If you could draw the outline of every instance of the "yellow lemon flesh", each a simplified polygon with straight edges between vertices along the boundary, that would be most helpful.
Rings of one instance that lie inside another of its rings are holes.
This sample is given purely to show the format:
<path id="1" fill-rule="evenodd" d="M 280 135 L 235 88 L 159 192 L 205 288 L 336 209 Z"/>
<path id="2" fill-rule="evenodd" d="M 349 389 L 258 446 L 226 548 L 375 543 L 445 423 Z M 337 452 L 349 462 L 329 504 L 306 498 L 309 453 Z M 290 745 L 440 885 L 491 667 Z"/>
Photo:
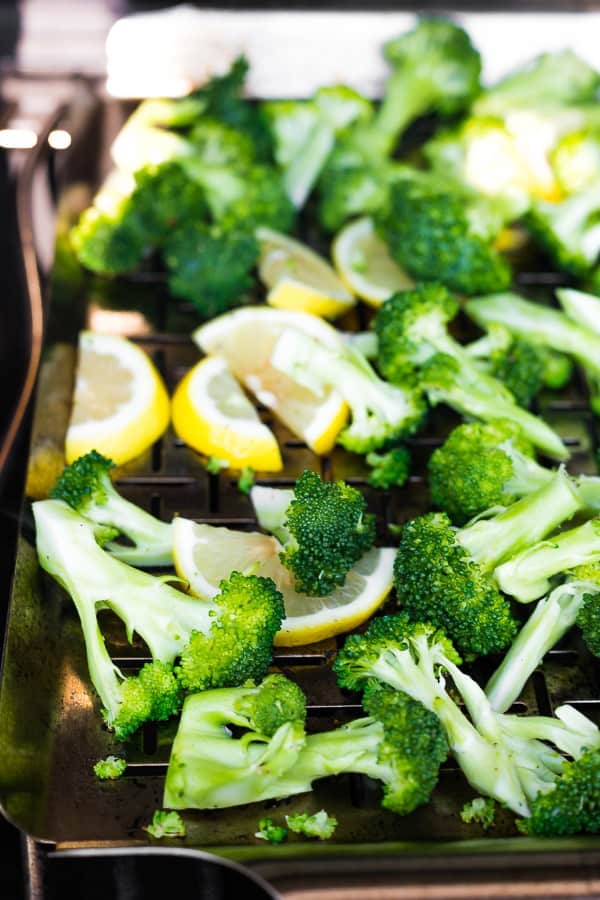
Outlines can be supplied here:
<path id="1" fill-rule="evenodd" d="M 229 370 L 226 359 L 222 356 L 209 356 L 199 362 L 191 369 L 177 386 L 172 403 L 172 417 L 174 429 L 178 436 L 194 449 L 208 456 L 214 456 L 227 461 L 232 468 L 242 468 L 248 466 L 260 471 L 272 472 L 281 471 L 282 461 L 277 441 L 268 427 L 261 422 L 255 409 Z"/>
<path id="2" fill-rule="evenodd" d="M 332 246 L 332 254 L 336 268 L 342 279 L 353 292 L 366 302 L 375 307 L 379 306 L 395 292 L 408 289 L 414 286 L 414 282 L 406 272 L 391 258 L 386 244 L 376 233 L 373 222 L 370 218 L 361 218 L 345 226 L 337 235 Z"/>
<path id="3" fill-rule="evenodd" d="M 136 345 L 123 337 L 82 331 L 79 338 L 79 350 L 72 411 L 66 435 L 65 455 L 68 464 L 94 448 L 120 465 L 138 456 L 150 447 L 166 430 L 170 416 L 169 398 L 163 381 L 146 353 Z"/>
<path id="4" fill-rule="evenodd" d="M 258 228 L 256 234 L 261 250 L 258 269 L 260 278 L 269 290 L 266 303 L 274 307 L 287 310 L 298 310 L 329 318 L 335 318 L 354 306 L 356 298 L 325 259 L 303 244 L 283 234 L 264 228 Z"/>
<path id="5" fill-rule="evenodd" d="M 278 337 L 288 328 L 296 328 L 323 344 L 334 349 L 342 346 L 342 339 L 336 330 L 322 319 L 309 313 L 273 309 L 266 307 L 246 307 L 225 314 L 198 328 L 191 336 L 204 352 L 224 355 L 233 373 L 262 405 L 272 410 L 285 425 L 317 454 L 324 454 L 331 450 L 348 417 L 348 407 L 337 391 L 325 390 L 322 395 L 317 395 L 274 368 L 269 361 Z"/>
<path id="6" fill-rule="evenodd" d="M 177 518 L 174 523 L 174 557 L 176 570 L 180 576 L 189 582 L 192 592 L 203 598 L 212 598 L 218 593 L 220 580 L 228 578 L 232 571 L 246 571 L 254 566 L 253 574 L 272 578 L 283 595 L 286 615 L 274 643 L 279 646 L 292 646 L 313 643 L 351 630 L 367 620 L 385 600 L 392 588 L 394 559 L 397 551 L 393 548 L 374 548 L 367 552 L 347 574 L 345 584 L 326 597 L 314 597 L 295 592 L 293 574 L 280 562 L 281 545 L 274 537 L 257 532 L 241 532 L 222 527 L 196 523 L 185 518 Z"/>

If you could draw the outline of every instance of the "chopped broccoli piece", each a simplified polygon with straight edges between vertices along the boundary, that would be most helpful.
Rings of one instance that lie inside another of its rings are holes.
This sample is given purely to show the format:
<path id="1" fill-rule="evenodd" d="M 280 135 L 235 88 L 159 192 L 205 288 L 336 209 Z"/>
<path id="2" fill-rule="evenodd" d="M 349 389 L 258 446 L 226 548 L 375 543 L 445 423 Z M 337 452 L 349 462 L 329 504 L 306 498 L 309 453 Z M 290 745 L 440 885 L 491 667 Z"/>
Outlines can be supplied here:
<path id="1" fill-rule="evenodd" d="M 363 773 L 384 783 L 383 807 L 404 815 L 428 800 L 437 780 L 439 767 L 447 753 L 447 744 L 436 716 L 413 699 L 375 684 L 366 690 L 364 704 L 368 717 L 356 720 L 332 731 L 306 735 L 301 721 L 296 718 L 283 721 L 271 737 L 260 734 L 251 718 L 239 714 L 245 702 L 237 700 L 247 688 L 204 692 L 187 698 L 172 752 L 165 785 L 164 805 L 173 808 L 218 808 L 290 796 L 311 790 L 312 782 L 320 778 L 345 772 Z M 241 738 L 233 738 L 229 724 L 247 729 Z M 275 689 L 284 689 L 284 678 Z M 287 715 L 296 715 L 291 708 Z"/>
<path id="2" fill-rule="evenodd" d="M 582 605 L 578 613 L 576 621 L 582 632 L 583 637 L 586 644 L 591 653 L 600 658 L 600 599 L 597 592 L 590 591 L 584 596 Z M 600 569 L 596 570 L 594 582 L 600 584 Z M 576 577 L 586 577 L 579 574 L 579 569 L 588 567 L 579 567 L 575 571 Z"/>
<path id="3" fill-rule="evenodd" d="M 259 255 L 258 243 L 252 234 L 235 228 L 227 230 L 220 227 L 199 223 L 193 226 L 175 229 L 165 243 L 163 256 L 168 272 L 168 286 L 173 295 L 191 301 L 203 318 L 211 318 L 243 302 L 253 284 L 251 274 Z"/>
<path id="4" fill-rule="evenodd" d="M 506 593 L 523 603 L 528 603 L 540 597 L 550 589 L 553 576 L 572 570 L 576 567 L 600 562 L 600 517 L 596 517 L 577 527 L 560 533 L 550 539 L 539 541 L 530 540 L 528 546 L 519 553 L 514 555 L 496 569 L 495 574 L 500 588 Z"/>
<path id="5" fill-rule="evenodd" d="M 564 194 L 578 193 L 599 180 L 600 176 L 600 135 L 596 124 L 595 128 L 584 128 L 563 135 L 552 150 L 550 154 L 550 162 L 558 183 Z"/>
<path id="6" fill-rule="evenodd" d="M 406 167 L 393 162 L 383 162 L 372 167 L 358 165 L 341 167 L 329 166 L 319 184 L 319 205 L 318 212 L 319 220 L 327 231 L 337 232 L 347 220 L 362 215 L 371 215 L 377 213 L 387 205 L 391 185 L 406 172 Z"/>
<path id="7" fill-rule="evenodd" d="M 555 203 L 537 201 L 532 205 L 528 218 L 528 226 L 534 237 L 544 248 L 559 269 L 577 276 L 585 276 L 598 264 L 600 257 L 600 226 L 598 219 L 600 212 L 600 179 L 563 200 Z"/>
<path id="8" fill-rule="evenodd" d="M 172 525 L 161 521 L 120 496 L 113 486 L 109 473 L 116 465 L 94 449 L 65 467 L 50 492 L 50 497 L 64 501 L 87 520 L 113 530 L 110 541 L 102 545 L 117 558 L 132 565 L 151 566 L 163 566 L 172 564 Z M 129 541 L 130 545 L 115 542 L 112 537 L 123 534 Z"/>
<path id="9" fill-rule="evenodd" d="M 121 777 L 124 773 L 127 767 L 127 760 L 112 755 L 109 756 L 96 762 L 93 767 L 94 774 L 101 780 L 115 780 Z"/>
<path id="10" fill-rule="evenodd" d="M 288 836 L 288 830 L 285 826 L 279 825 L 275 825 L 270 818 L 261 818 L 259 822 L 259 829 L 254 836 L 259 839 L 261 839 L 273 844 L 280 844 L 286 841 Z"/>
<path id="11" fill-rule="evenodd" d="M 72 230 L 70 236 L 72 245 L 82 265 L 93 271 L 105 274 L 119 274 L 133 270 L 139 265 L 146 249 L 144 235 L 137 230 L 136 223 L 127 220 L 124 213 L 130 202 L 125 199 L 118 207 L 109 213 L 92 206 L 83 212 L 78 223 Z"/>
<path id="12" fill-rule="evenodd" d="M 206 166 L 218 166 L 229 165 L 239 167 L 246 167 L 251 165 L 255 159 L 254 147 L 248 135 L 222 122 L 202 117 L 193 127 L 189 134 L 189 140 L 194 146 L 194 151 L 203 161 Z"/>
<path id="13" fill-rule="evenodd" d="M 594 100 L 600 83 L 600 76 L 590 65 L 570 50 L 540 55 L 534 61 L 506 77 L 501 81 L 481 94 L 475 101 L 473 109 L 475 115 L 503 116 L 516 109 L 550 109 L 563 106 L 567 107 Z"/>
<path id="14" fill-rule="evenodd" d="M 438 281 L 461 293 L 472 294 L 505 289 L 511 282 L 511 272 L 508 264 L 493 247 L 493 241 L 503 226 L 514 216 L 510 205 L 500 198 L 486 197 L 431 173 L 414 172 L 412 176 L 396 180 L 390 188 L 389 206 L 377 217 L 378 230 L 389 246 L 391 255 L 409 274 L 418 279 Z"/>
<path id="15" fill-rule="evenodd" d="M 144 827 L 144 830 L 148 832 L 151 836 L 157 839 L 161 839 L 167 837 L 185 837 L 186 833 L 186 826 L 178 812 L 170 810 L 156 810 L 153 815 L 152 823 Z"/>
<path id="16" fill-rule="evenodd" d="M 590 332 L 600 335 L 600 297 L 592 294 L 569 288 L 558 288 L 555 293 L 563 310 L 570 320 Z"/>
<path id="17" fill-rule="evenodd" d="M 306 722 L 306 699 L 302 691 L 296 683 L 279 674 L 270 674 L 259 685 L 245 684 L 236 695 L 232 694 L 234 710 L 245 717 L 253 731 L 271 738 L 281 726 L 287 722 Z"/>
<path id="18" fill-rule="evenodd" d="M 552 531 L 563 521 L 571 517 L 582 506 L 577 493 L 566 474 L 559 470 L 546 485 L 488 519 L 479 520 L 459 530 L 453 529 L 448 518 L 444 513 L 429 513 L 404 524 L 394 569 L 395 583 L 400 602 L 415 621 L 426 621 L 445 629 L 463 653 L 473 655 L 496 652 L 507 646 L 515 635 L 516 627 L 508 601 L 502 597 L 490 573 L 498 564 Z"/>
<path id="19" fill-rule="evenodd" d="M 301 834 L 306 837 L 315 837 L 321 840 L 326 840 L 332 837 L 338 825 L 338 820 L 323 809 L 314 814 L 302 813 L 285 817 L 288 828 L 294 833 Z"/>
<path id="20" fill-rule="evenodd" d="M 410 453 L 406 447 L 401 446 L 382 453 L 378 453 L 374 451 L 367 454 L 366 461 L 371 468 L 368 478 L 368 482 L 372 487 L 387 489 L 393 487 L 401 487 L 408 479 L 410 468 Z"/>
<path id="21" fill-rule="evenodd" d="M 38 554 L 41 567 L 55 578 L 71 595 L 80 616 L 86 647 L 90 677 L 105 707 L 104 716 L 119 738 L 124 738 L 147 719 L 164 720 L 176 712 L 181 705 L 182 687 L 194 690 L 240 683 L 250 677 L 263 677 L 270 663 L 272 642 L 284 616 L 282 597 L 271 580 L 232 573 L 212 602 L 185 595 L 154 576 L 131 567 L 103 551 L 96 543 L 93 524 L 84 519 L 62 501 L 49 500 L 34 503 Z M 97 622 L 99 608 L 109 608 L 124 622 L 129 640 L 136 632 L 145 642 L 154 661 L 142 667 L 139 675 L 124 678 L 109 656 Z M 175 673 L 172 665 L 179 656 L 180 663 Z"/>
<path id="22" fill-rule="evenodd" d="M 229 461 L 215 456 L 212 456 L 207 459 L 206 466 L 206 471 L 213 475 L 217 475 L 223 470 L 229 468 Z"/>
<path id="23" fill-rule="evenodd" d="M 496 802 L 491 798 L 476 797 L 472 801 L 465 803 L 460 813 L 461 820 L 467 824 L 475 823 L 480 825 L 485 831 L 494 825 L 494 821 L 496 809 Z"/>
<path id="24" fill-rule="evenodd" d="M 510 422 L 499 421 L 487 423 L 465 423 L 455 428 L 442 446 L 433 451 L 428 464 L 430 493 L 433 503 L 447 513 L 453 522 L 463 524 L 486 510 L 510 504 L 518 498 L 539 489 L 553 477 L 553 472 L 539 465 L 533 457 L 533 447 Z"/>
<path id="25" fill-rule="evenodd" d="M 526 834 L 544 836 L 571 835 L 582 833 L 597 834 L 600 830 L 600 749 L 593 749 L 584 754 L 578 759 L 565 764 L 561 777 L 556 781 L 553 789 L 540 791 L 531 804 L 531 817 L 518 822 L 520 830 Z"/>
<path id="26" fill-rule="evenodd" d="M 253 468 L 247 465 L 242 471 L 238 480 L 238 490 L 244 494 L 249 495 L 251 490 L 255 483 L 255 473 Z"/>
<path id="27" fill-rule="evenodd" d="M 505 351 L 499 351 L 491 356 L 489 370 L 492 375 L 503 383 L 510 391 L 519 405 L 528 409 L 544 385 L 544 377 L 546 370 L 546 359 L 536 346 L 525 340 L 516 337 Z"/>
<path id="28" fill-rule="evenodd" d="M 506 655 L 487 683 L 486 693 L 491 706 L 499 712 L 505 712 L 520 695 L 528 679 L 546 654 L 577 621 L 586 634 L 585 610 L 588 603 L 590 608 L 599 609 L 600 583 L 595 590 L 593 584 L 585 580 L 582 574 L 559 586 L 546 597 L 540 600 L 532 614 L 522 627 Z"/>
<path id="29" fill-rule="evenodd" d="M 573 364 L 571 358 L 565 354 L 539 344 L 538 349 L 544 364 L 543 377 L 542 375 L 544 385 L 553 390 L 560 390 L 568 385 L 571 379 L 573 372 Z"/>
<path id="30" fill-rule="evenodd" d="M 424 417 L 425 407 L 418 390 L 411 383 L 400 386 L 390 385 L 378 377 L 364 356 L 355 348 L 348 346 L 333 349 L 322 345 L 298 330 L 286 329 L 277 340 L 271 356 L 271 365 L 319 396 L 327 386 L 336 388 L 351 409 L 351 423 L 338 434 L 338 443 L 353 452 L 364 454 L 411 434 L 419 427 Z"/>
<path id="31" fill-rule="evenodd" d="M 584 368 L 590 387 L 592 409 L 596 411 L 600 410 L 600 335 L 574 322 L 564 313 L 539 304 L 528 301 L 513 293 L 503 293 L 478 298 L 467 302 L 466 307 L 468 313 L 480 326 L 485 327 L 494 322 L 504 325 L 515 335 L 560 352 L 571 356 Z"/>
<path id="32" fill-rule="evenodd" d="M 281 541 L 283 548 L 280 558 L 285 566 L 291 570 L 295 578 L 295 590 L 317 596 L 329 595 L 339 586 L 344 584 L 348 571 L 374 545 L 375 531 L 374 516 L 366 512 L 366 503 L 360 491 L 342 482 L 323 482 L 317 473 L 306 470 L 296 482 L 293 491 L 281 492 L 273 488 L 254 487 L 250 493 L 260 526 L 272 532 Z"/>
<path id="33" fill-rule="evenodd" d="M 521 430 L 524 437 L 548 456 L 561 460 L 568 458 L 569 452 L 558 435 L 540 418 L 519 406 L 512 400 L 507 400 L 500 395 L 496 397 L 481 387 L 481 381 L 472 379 L 470 371 L 455 359 L 447 354 L 436 354 L 421 369 L 421 383 L 432 406 L 442 402 L 464 415 L 487 422 L 506 420 Z"/>

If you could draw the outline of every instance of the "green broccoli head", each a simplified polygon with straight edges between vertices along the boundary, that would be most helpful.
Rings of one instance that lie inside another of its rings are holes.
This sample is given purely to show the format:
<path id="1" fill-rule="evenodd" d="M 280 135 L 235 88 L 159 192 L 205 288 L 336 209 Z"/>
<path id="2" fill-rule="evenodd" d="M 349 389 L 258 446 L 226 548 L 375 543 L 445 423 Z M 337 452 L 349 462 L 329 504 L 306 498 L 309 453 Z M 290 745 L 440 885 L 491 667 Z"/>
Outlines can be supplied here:
<path id="1" fill-rule="evenodd" d="M 507 349 L 493 354 L 490 360 L 490 373 L 502 382 L 510 390 L 518 404 L 525 408 L 529 408 L 545 383 L 546 363 L 546 355 L 541 348 L 523 339 L 515 338 Z"/>
<path id="2" fill-rule="evenodd" d="M 600 749 L 585 752 L 579 759 L 565 764 L 562 774 L 557 780 L 553 788 L 539 793 L 531 804 L 531 816 L 519 822 L 520 830 L 527 834 L 545 836 L 572 835 L 584 833 L 597 834 L 600 830 Z"/>
<path id="3" fill-rule="evenodd" d="M 279 674 L 270 674 L 255 689 L 247 692 L 240 691 L 240 699 L 235 705 L 236 712 L 248 717 L 249 727 L 256 732 L 271 738 L 283 724 L 290 722 L 300 722 L 304 725 L 306 718 L 306 697 L 296 683 Z"/>
<path id="4" fill-rule="evenodd" d="M 600 211 L 600 178 L 593 183 L 557 203 L 537 201 L 532 206 L 527 220 L 527 224 L 535 239 L 545 250 L 553 261 L 560 269 L 577 276 L 587 276 L 597 265 L 600 255 L 600 227 L 597 222 Z"/>
<path id="5" fill-rule="evenodd" d="M 410 469 L 410 452 L 406 447 L 400 446 L 383 453 L 372 452 L 367 454 L 366 461 L 371 468 L 368 479 L 370 485 L 377 488 L 388 489 L 392 487 L 401 487 L 408 480 Z"/>
<path id="6" fill-rule="evenodd" d="M 285 826 L 279 825 L 275 825 L 271 818 L 265 817 L 260 819 L 259 824 L 259 830 L 253 835 L 259 839 L 264 840 L 272 844 L 280 844 L 286 841 L 288 836 L 288 830 Z"/>
<path id="7" fill-rule="evenodd" d="M 155 660 L 145 664 L 137 675 L 126 677 L 120 685 L 120 702 L 117 714 L 112 718 L 107 710 L 103 710 L 103 714 L 109 726 L 113 729 L 118 740 L 122 740 L 134 732 L 146 721 L 165 721 L 178 712 L 183 701 L 183 692 L 171 664 Z"/>
<path id="8" fill-rule="evenodd" d="M 402 653 L 413 662 L 413 642 L 423 650 L 427 648 L 431 653 L 430 657 L 435 668 L 444 658 L 460 664 L 461 660 L 452 643 L 441 630 L 423 621 L 414 621 L 405 613 L 376 617 L 363 634 L 349 635 L 337 656 L 333 668 L 341 687 L 352 690 L 362 690 L 374 678 L 389 684 L 395 679 L 385 677 L 402 665 Z M 398 675 L 404 677 L 404 669 L 398 668 Z M 402 684 L 398 682 L 397 689 L 404 690 Z"/>
<path id="9" fill-rule="evenodd" d="M 437 18 L 421 19 L 413 30 L 386 43 L 384 47 L 385 57 L 394 68 L 398 80 L 408 82 L 413 95 L 412 103 L 419 106 L 419 114 L 432 111 L 445 115 L 454 115 L 469 104 L 480 91 L 481 60 L 467 33 L 453 22 Z M 391 85 L 386 88 L 391 94 Z"/>
<path id="10" fill-rule="evenodd" d="M 591 653 L 600 658 L 600 599 L 597 593 L 590 592 L 584 596 L 582 604 L 577 617 L 577 624 L 580 628 L 585 642 Z M 600 585 L 600 564 L 592 563 L 576 567 L 571 574 L 572 578 L 579 581 L 585 581 Z"/>
<path id="11" fill-rule="evenodd" d="M 337 232 L 347 220 L 356 216 L 374 214 L 386 205 L 389 193 L 389 181 L 383 167 L 379 166 L 354 165 L 346 167 L 327 167 L 319 185 L 319 200 L 318 217 L 323 227 L 328 231 Z"/>
<path id="12" fill-rule="evenodd" d="M 239 168 L 249 166 L 254 162 L 254 146 L 249 135 L 215 119 L 201 118 L 193 127 L 188 137 L 198 155 L 206 166 L 215 166 L 230 165 Z"/>
<path id="13" fill-rule="evenodd" d="M 186 834 L 186 827 L 179 813 L 173 810 L 156 810 L 153 815 L 152 823 L 143 829 L 156 839 L 161 839 L 167 837 L 184 837 Z"/>
<path id="14" fill-rule="evenodd" d="M 429 359 L 436 351 L 435 347 L 439 342 L 447 339 L 446 326 L 458 312 L 458 303 L 443 284 L 431 282 L 417 285 L 412 289 L 398 292 L 383 303 L 377 312 L 374 323 L 378 346 L 378 365 L 385 378 L 394 383 L 401 383 L 411 372 Z"/>
<path id="15" fill-rule="evenodd" d="M 401 605 L 415 621 L 429 622 L 446 630 L 461 652 L 469 656 L 476 656 L 500 651 L 510 643 L 516 632 L 516 623 L 512 616 L 509 603 L 500 593 L 487 574 L 456 539 L 457 533 L 444 513 L 429 513 L 413 520 L 404 525 L 394 568 L 394 581 Z"/>
<path id="16" fill-rule="evenodd" d="M 384 726 L 384 738 L 379 747 L 378 761 L 389 774 L 384 780 L 382 807 L 401 815 L 407 814 L 428 801 L 438 781 L 439 767 L 448 754 L 448 746 L 443 727 L 437 715 L 403 692 L 374 681 L 368 682 L 363 695 L 362 703 L 366 713 Z"/>
<path id="17" fill-rule="evenodd" d="M 360 491 L 343 482 L 323 482 L 317 473 L 306 470 L 295 483 L 294 496 L 286 512 L 285 527 L 291 537 L 280 556 L 284 565 L 294 573 L 296 591 L 316 596 L 329 595 L 338 586 L 343 585 L 348 571 L 373 545 L 375 537 L 375 516 L 366 512 L 366 503 Z"/>
<path id="18" fill-rule="evenodd" d="M 478 423 L 465 423 L 455 428 L 442 446 L 433 451 L 428 464 L 430 493 L 433 503 L 447 513 L 452 521 L 461 524 L 488 509 L 509 504 L 518 497 L 529 484 L 525 479 L 530 467 L 535 474 L 539 468 L 533 458 L 533 447 L 510 422 L 495 422 L 486 424 Z M 531 481 L 532 489 L 540 485 L 532 474 Z"/>
<path id="19" fill-rule="evenodd" d="M 168 272 L 168 287 L 175 296 L 191 301 L 203 318 L 208 319 L 242 303 L 254 283 L 251 274 L 258 258 L 259 250 L 258 244 L 252 233 L 244 229 L 225 229 L 219 226 L 210 226 L 201 223 L 175 229 L 166 242 L 163 253 Z"/>
<path id="20" fill-rule="evenodd" d="M 134 173 L 135 187 L 130 198 L 128 218 L 135 218 L 140 233 L 144 235 L 146 247 L 160 247 L 173 229 L 184 223 L 199 223 L 207 220 L 209 213 L 203 190 L 199 185 L 192 181 L 179 163 L 174 161 L 156 165 L 148 165 Z"/>
<path id="21" fill-rule="evenodd" d="M 273 640 L 280 627 L 285 614 L 282 596 L 271 579 L 233 572 L 228 579 L 221 582 L 220 593 L 213 599 L 219 611 L 208 633 L 197 631 L 192 633 L 189 643 L 183 649 L 176 672 L 181 685 L 191 691 L 202 691 L 215 687 L 242 684 L 249 679 L 259 679 L 264 676 L 271 661 Z"/>
<path id="22" fill-rule="evenodd" d="M 107 212 L 92 206 L 83 212 L 78 223 L 70 232 L 71 243 L 79 261 L 84 267 L 98 273 L 112 275 L 121 274 L 136 269 L 143 257 L 146 247 L 145 236 L 136 219 L 129 218 L 126 214 L 130 202 L 128 198 L 123 200 L 115 210 Z"/>
<path id="23" fill-rule="evenodd" d="M 387 241 L 392 256 L 413 278 L 439 281 L 451 289 L 468 294 L 486 293 L 503 290 L 511 283 L 511 271 L 509 265 L 494 248 L 492 242 L 505 223 L 506 213 L 503 203 L 493 198 L 483 197 L 443 181 L 436 176 L 420 174 L 398 180 L 391 186 L 389 207 L 378 217 L 378 228 L 383 239 Z"/>
<path id="24" fill-rule="evenodd" d="M 64 468 L 50 492 L 51 497 L 58 500 L 62 500 L 82 515 L 86 515 L 86 509 L 92 504 L 102 505 L 113 491 L 112 483 L 108 473 L 116 466 L 114 462 L 96 451 L 92 450 Z"/>

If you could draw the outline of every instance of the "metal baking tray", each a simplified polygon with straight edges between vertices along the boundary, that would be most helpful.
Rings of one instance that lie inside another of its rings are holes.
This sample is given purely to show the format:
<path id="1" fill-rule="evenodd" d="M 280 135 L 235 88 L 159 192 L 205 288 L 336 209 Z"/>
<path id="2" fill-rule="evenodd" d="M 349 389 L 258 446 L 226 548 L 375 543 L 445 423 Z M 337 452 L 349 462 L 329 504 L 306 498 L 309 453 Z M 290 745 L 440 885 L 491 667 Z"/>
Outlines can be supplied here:
<path id="1" fill-rule="evenodd" d="M 100 705 L 88 678 L 83 638 L 73 603 L 35 564 L 31 511 L 25 501 L 4 648 L 0 706 L 0 802 L 5 815 L 31 838 L 65 849 L 132 847 L 153 843 L 143 829 L 161 803 L 164 776 L 176 723 L 149 724 L 122 747 L 129 764 L 126 775 L 117 782 L 100 783 L 92 773 L 92 763 L 119 747 L 100 721 Z M 385 880 L 400 870 L 406 883 L 467 878 L 503 878 L 507 871 L 567 872 L 587 882 L 578 895 L 589 896 L 600 859 L 600 841 L 595 837 L 546 840 L 519 837 L 511 814 L 501 812 L 490 834 L 460 822 L 459 809 L 474 793 L 450 760 L 430 803 L 404 818 L 380 809 L 378 786 L 363 776 L 343 776 L 318 782 L 312 794 L 227 810 L 183 813 L 188 835 L 176 846 L 202 849 L 258 867 L 272 883 L 309 883 L 325 875 L 383 891 L 360 896 L 385 896 Z M 171 390 L 200 354 L 188 337 L 197 320 L 192 307 L 168 297 L 161 274 L 149 269 L 126 281 L 105 281 L 86 275 L 66 280 L 62 254 L 52 273 L 44 355 L 50 372 L 59 354 L 61 383 L 72 383 L 76 332 L 84 326 L 126 334 L 140 343 L 157 365 Z M 176 513 L 204 522 L 248 529 L 256 527 L 249 500 L 238 491 L 232 474 L 208 475 L 200 457 L 168 431 L 146 454 L 119 471 L 118 487 L 124 495 L 167 520 Z M 387 527 L 426 511 L 429 501 L 424 474 L 429 453 L 459 420 L 447 410 L 436 409 L 426 430 L 412 441 L 414 470 L 406 487 L 384 493 L 369 488 L 361 463 L 340 448 L 320 459 L 264 410 L 260 413 L 279 438 L 284 458 L 283 473 L 258 478 L 258 482 L 289 486 L 305 468 L 359 485 L 378 521 L 378 543 L 393 541 Z M 82 111 L 66 108 L 64 116 L 79 122 L 62 171 L 54 171 L 59 234 L 89 199 L 105 168 L 107 148 L 129 107 L 106 98 L 92 83 Z M 530 680 L 512 711 L 549 714 L 561 703 L 570 702 L 600 724 L 600 667 L 573 634 L 550 652 Z M 323 731 L 361 714 L 357 696 L 339 690 L 330 668 L 342 637 L 306 647 L 275 650 L 273 666 L 301 684 L 309 700 L 308 729 Z M 542 395 L 538 409 L 573 450 L 569 468 L 574 472 L 595 472 L 600 430 L 589 412 L 583 382 L 578 378 L 564 393 Z M 325 807 L 340 823 L 334 839 L 324 844 L 294 840 L 275 848 L 252 837 L 265 810 L 277 815 Z M 129 645 L 118 622 L 106 614 L 104 628 L 110 653 L 123 671 L 135 671 L 149 658 L 141 642 Z M 534 297 L 548 297 L 557 276 L 534 267 L 520 275 L 520 288 Z M 21 189 L 27 191 L 36 178 L 48 176 L 48 146 L 40 144 Z M 37 391 L 40 412 L 55 386 L 44 378 L 44 366 Z M 492 659 L 479 661 L 472 671 L 482 678 L 495 666 Z M 342 323 L 346 327 L 365 327 L 363 310 Z M 31 205 L 29 227 L 33 229 L 36 209 Z"/>

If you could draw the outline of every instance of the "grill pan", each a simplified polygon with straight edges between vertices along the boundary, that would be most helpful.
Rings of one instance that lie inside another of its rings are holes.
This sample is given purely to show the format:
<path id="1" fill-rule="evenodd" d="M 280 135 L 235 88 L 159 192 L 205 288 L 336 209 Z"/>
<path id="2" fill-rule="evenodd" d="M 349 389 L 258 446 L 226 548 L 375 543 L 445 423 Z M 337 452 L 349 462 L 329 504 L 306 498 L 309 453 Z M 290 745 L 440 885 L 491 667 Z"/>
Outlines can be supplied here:
<path id="1" fill-rule="evenodd" d="M 71 599 L 36 566 L 31 513 L 25 502 L 5 642 L 0 703 L 0 799 L 5 815 L 29 837 L 60 849 L 134 847 L 154 843 L 142 829 L 161 805 L 163 781 L 176 724 L 148 724 L 123 747 L 129 769 L 120 781 L 101 783 L 92 775 L 92 763 L 119 747 L 100 722 L 100 705 L 89 680 L 80 625 Z M 318 782 L 313 794 L 233 809 L 184 813 L 188 837 L 175 843 L 178 847 L 200 848 L 256 866 L 274 883 L 324 876 L 352 878 L 354 884 L 401 870 L 408 881 L 425 868 L 428 878 L 461 880 L 467 870 L 496 878 L 510 870 L 578 874 L 579 896 L 597 896 L 591 880 L 600 863 L 600 841 L 595 837 L 546 840 L 518 837 L 511 815 L 500 810 L 491 836 L 460 821 L 459 810 L 474 794 L 457 768 L 448 762 L 430 804 L 403 818 L 381 810 L 379 787 L 364 776 L 342 776 Z M 171 389 L 200 356 L 188 336 L 198 319 L 190 306 L 168 298 L 162 275 L 149 269 L 126 282 L 104 282 L 87 275 L 73 290 L 57 263 L 51 282 L 52 302 L 47 321 L 46 356 L 74 344 L 79 328 L 95 324 L 134 337 L 153 359 Z M 257 527 L 249 500 L 238 491 L 231 474 L 208 475 L 200 457 L 169 432 L 142 457 L 119 471 L 118 487 L 122 494 L 165 520 L 177 513 L 207 523 L 246 529 Z M 284 458 L 283 473 L 256 478 L 260 483 L 288 486 L 308 467 L 329 479 L 344 479 L 362 489 L 378 523 L 378 544 L 394 542 L 387 527 L 426 511 L 429 503 L 424 476 L 428 456 L 459 419 L 441 407 L 432 413 L 427 429 L 412 441 L 413 473 L 405 488 L 384 492 L 369 489 L 361 463 L 340 448 L 320 459 L 264 410 L 260 413 L 278 437 Z M 129 108 L 93 94 L 85 98 L 85 115 L 73 108 L 64 114 L 79 121 L 66 167 L 58 176 L 58 224 L 72 220 L 98 183 L 106 163 L 106 149 Z M 600 724 L 600 667 L 574 633 L 548 654 L 511 711 L 548 714 L 567 701 Z M 340 691 L 330 669 L 341 637 L 305 647 L 275 649 L 274 668 L 296 680 L 308 694 L 310 730 L 326 730 L 362 714 L 356 696 Z M 538 409 L 572 449 L 570 471 L 594 473 L 600 431 L 590 414 L 583 381 L 578 377 L 565 392 L 542 395 Z M 334 839 L 322 845 L 293 840 L 276 849 L 253 838 L 260 816 L 319 810 L 324 806 L 340 823 Z M 122 627 L 107 612 L 102 625 L 112 657 L 125 672 L 136 671 L 149 658 L 142 643 L 128 644 Z M 535 264 L 520 276 L 521 290 L 542 300 L 561 279 Z M 49 151 L 43 144 L 26 174 L 29 180 L 48 176 Z M 494 660 L 480 660 L 472 670 L 481 679 L 494 669 Z M 342 323 L 343 327 L 365 327 L 362 310 Z M 62 376 L 69 383 L 74 354 L 65 353 Z M 51 386 L 40 381 L 38 405 Z"/>

